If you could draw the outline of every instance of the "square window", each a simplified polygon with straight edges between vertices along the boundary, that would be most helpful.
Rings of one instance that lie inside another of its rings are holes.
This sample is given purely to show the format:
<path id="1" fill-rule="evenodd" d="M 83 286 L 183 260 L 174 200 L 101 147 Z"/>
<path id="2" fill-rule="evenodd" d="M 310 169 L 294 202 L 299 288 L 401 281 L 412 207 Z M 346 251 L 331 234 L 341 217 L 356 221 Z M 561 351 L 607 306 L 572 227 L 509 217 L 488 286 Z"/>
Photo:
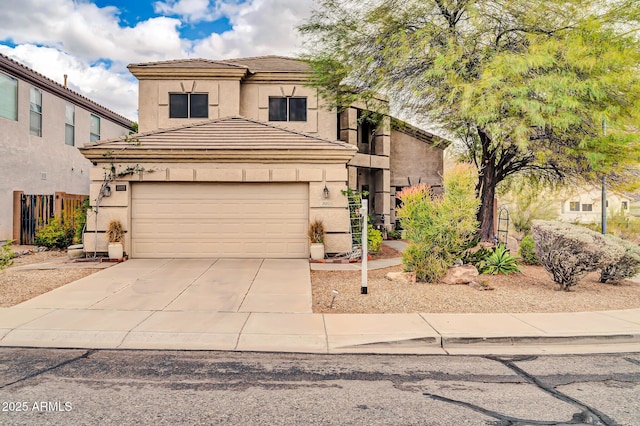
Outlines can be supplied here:
<path id="1" fill-rule="evenodd" d="M 289 98 L 289 121 L 300 121 L 307 122 L 307 98 Z"/>
<path id="2" fill-rule="evenodd" d="M 580 203 L 578 202 L 570 202 L 570 211 L 580 211 Z"/>
<path id="3" fill-rule="evenodd" d="M 9 119 L 17 121 L 17 80 L 4 74 L 0 73 L 0 116 Z"/>
<path id="4" fill-rule="evenodd" d="M 269 97 L 269 121 L 287 121 L 287 98 L 281 97 Z"/>
<path id="5" fill-rule="evenodd" d="M 178 94 L 169 94 L 169 118 L 208 118 L 208 94 L 187 94 L 182 93 Z"/>
<path id="6" fill-rule="evenodd" d="M 587 212 L 593 211 L 593 204 L 582 204 L 582 211 L 589 211 Z"/>
<path id="7" fill-rule="evenodd" d="M 288 121 L 307 122 L 307 97 L 269 97 L 269 121 Z"/>

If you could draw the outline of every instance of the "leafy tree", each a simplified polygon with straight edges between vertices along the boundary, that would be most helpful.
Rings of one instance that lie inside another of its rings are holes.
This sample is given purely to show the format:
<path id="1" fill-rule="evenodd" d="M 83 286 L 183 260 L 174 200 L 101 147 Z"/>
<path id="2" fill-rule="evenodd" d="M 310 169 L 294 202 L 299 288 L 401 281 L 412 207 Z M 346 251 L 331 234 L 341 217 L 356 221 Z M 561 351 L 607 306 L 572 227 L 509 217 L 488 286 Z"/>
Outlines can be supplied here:
<path id="1" fill-rule="evenodd" d="M 319 7 L 299 30 L 306 36 L 306 56 L 313 68 L 312 84 L 337 108 L 359 101 L 373 108 L 381 92 L 400 110 L 440 125 L 464 141 L 470 159 L 480 171 L 476 189 L 482 201 L 478 216 L 482 240 L 489 240 L 493 235 L 493 201 L 497 184 L 509 176 L 520 173 L 557 180 L 573 176 L 594 180 L 607 176 L 614 180 L 622 177 L 627 166 L 638 163 L 640 156 L 640 82 L 638 67 L 640 60 L 637 33 L 640 16 L 640 3 L 636 0 L 479 0 L 379 0 L 368 2 L 357 0 L 319 0 Z"/>

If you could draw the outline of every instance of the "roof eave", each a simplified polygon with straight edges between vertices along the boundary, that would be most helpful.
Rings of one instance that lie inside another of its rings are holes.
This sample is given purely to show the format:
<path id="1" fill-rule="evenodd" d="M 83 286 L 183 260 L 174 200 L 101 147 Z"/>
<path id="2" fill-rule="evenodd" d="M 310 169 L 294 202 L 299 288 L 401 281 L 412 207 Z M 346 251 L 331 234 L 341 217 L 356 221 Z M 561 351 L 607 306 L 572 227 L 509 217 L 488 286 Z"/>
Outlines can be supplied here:
<path id="1" fill-rule="evenodd" d="M 208 150 L 152 149 L 143 149 L 121 150 L 114 155 L 114 149 L 92 147 L 94 148 L 79 148 L 82 154 L 91 161 L 97 163 L 109 163 L 113 162 L 120 163 L 147 163 L 151 162 L 166 163 L 198 163 L 203 162 L 236 163 L 241 162 L 254 163 L 287 162 L 314 163 L 325 163 L 348 162 L 356 154 L 357 149 L 340 148 L 334 149 L 325 148 L 313 149 L 254 149 L 248 150 L 228 149 L 218 150 L 214 149 Z"/>

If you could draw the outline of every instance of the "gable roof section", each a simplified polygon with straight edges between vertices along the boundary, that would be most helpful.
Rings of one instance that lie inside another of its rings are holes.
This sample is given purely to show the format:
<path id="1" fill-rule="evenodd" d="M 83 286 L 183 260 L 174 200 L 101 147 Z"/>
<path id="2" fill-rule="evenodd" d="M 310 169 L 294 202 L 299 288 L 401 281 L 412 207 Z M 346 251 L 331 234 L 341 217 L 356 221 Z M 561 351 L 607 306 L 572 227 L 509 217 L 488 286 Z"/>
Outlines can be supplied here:
<path id="1" fill-rule="evenodd" d="M 249 72 L 247 67 L 230 63 L 200 58 L 193 59 L 182 59 L 143 63 L 131 64 L 127 66 L 130 72 L 139 79 L 144 78 L 154 79 L 199 78 L 222 78 L 239 80 L 245 76 Z"/>
<path id="2" fill-rule="evenodd" d="M 163 162 L 262 162 L 266 161 L 291 162 L 316 162 L 321 163 L 343 161 L 349 161 L 357 151 L 356 147 L 343 142 L 326 140 L 242 117 L 228 117 L 167 129 L 162 129 L 146 133 L 131 135 L 88 144 L 79 150 L 89 159 L 95 162 L 148 162 L 152 161 Z"/>
<path id="3" fill-rule="evenodd" d="M 123 127 L 131 128 L 132 121 L 112 111 L 82 95 L 56 82 L 10 58 L 0 53 L 0 70 L 10 75 L 15 78 L 19 79 L 83 108 L 94 114 L 98 115 Z"/>
<path id="4" fill-rule="evenodd" d="M 391 119 L 391 129 L 398 131 L 438 148 L 444 149 L 450 145 L 451 141 L 411 125 L 408 123 L 393 117 Z"/>
<path id="5" fill-rule="evenodd" d="M 161 79 L 192 78 L 214 78 L 245 79 L 259 81 L 297 82 L 306 81 L 311 72 L 310 66 L 304 61 L 298 59 L 280 56 L 271 55 L 266 56 L 218 60 L 200 58 L 171 60 L 145 63 L 130 64 L 127 69 L 138 78 Z"/>

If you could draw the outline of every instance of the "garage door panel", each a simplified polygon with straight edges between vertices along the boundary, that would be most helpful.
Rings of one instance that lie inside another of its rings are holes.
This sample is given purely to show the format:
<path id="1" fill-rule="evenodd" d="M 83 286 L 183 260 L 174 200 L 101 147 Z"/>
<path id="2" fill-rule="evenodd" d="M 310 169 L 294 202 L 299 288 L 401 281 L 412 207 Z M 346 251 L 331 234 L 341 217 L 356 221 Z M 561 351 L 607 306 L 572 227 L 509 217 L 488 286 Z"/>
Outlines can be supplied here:
<path id="1" fill-rule="evenodd" d="M 247 257 L 302 258 L 308 257 L 308 245 L 306 233 L 308 225 L 308 186 L 304 184 L 237 184 L 175 183 L 135 183 L 132 187 L 132 257 Z"/>

